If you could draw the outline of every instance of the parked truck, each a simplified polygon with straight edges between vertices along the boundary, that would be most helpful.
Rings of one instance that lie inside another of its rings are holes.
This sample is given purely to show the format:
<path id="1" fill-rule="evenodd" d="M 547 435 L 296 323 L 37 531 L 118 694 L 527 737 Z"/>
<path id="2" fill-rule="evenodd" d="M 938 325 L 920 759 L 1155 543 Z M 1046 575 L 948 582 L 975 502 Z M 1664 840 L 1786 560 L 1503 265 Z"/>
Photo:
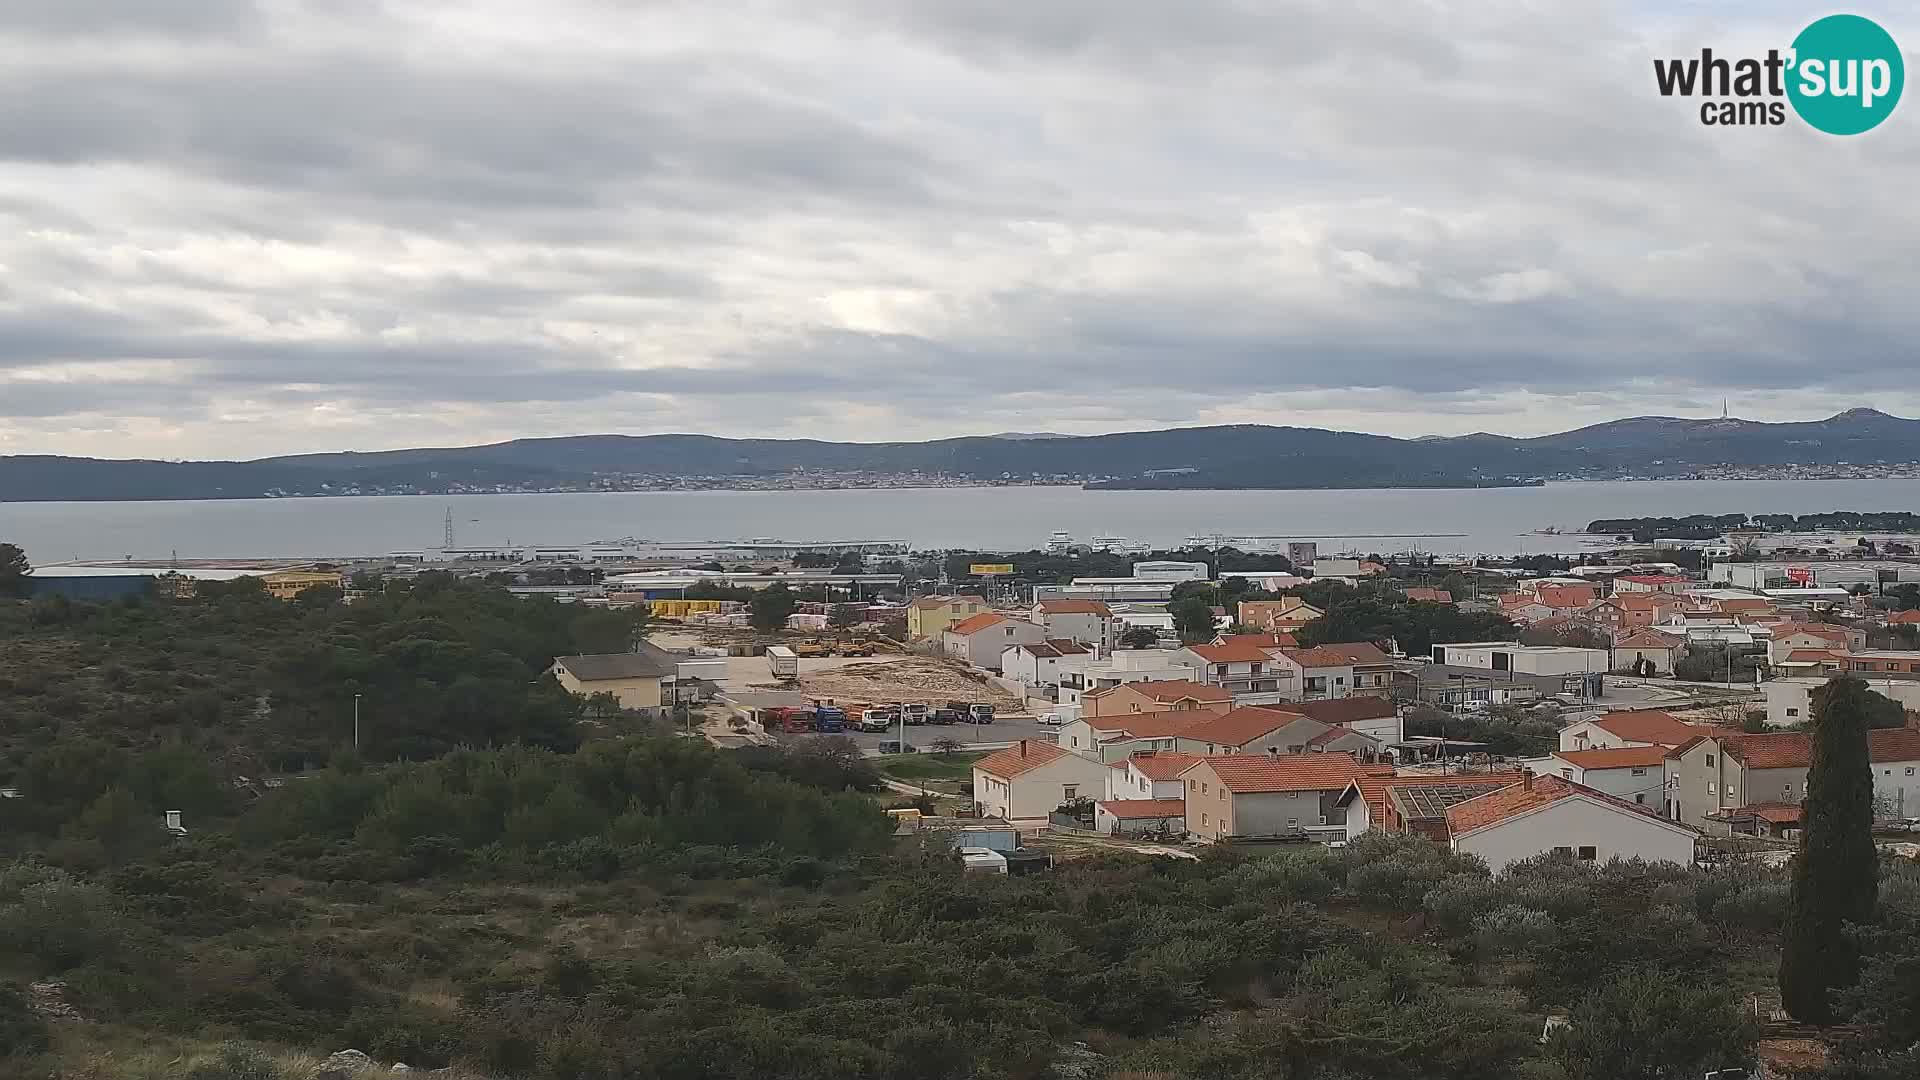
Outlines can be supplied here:
<path id="1" fill-rule="evenodd" d="M 838 707 L 828 705 L 815 708 L 813 715 L 813 730 L 822 733 L 843 733 L 847 723 L 846 713 Z"/>
<path id="2" fill-rule="evenodd" d="M 799 674 L 798 657 L 792 649 L 777 645 L 768 648 L 766 652 L 771 673 L 774 678 L 783 680 L 797 679 Z"/>
<path id="3" fill-rule="evenodd" d="M 968 722 L 978 724 L 986 724 L 994 722 L 994 708 L 991 704 L 948 701 L 945 707 L 957 714 L 962 722 Z"/>
<path id="4" fill-rule="evenodd" d="M 812 708 L 790 707 L 775 707 L 764 712 L 764 725 L 769 732 L 802 733 L 813 730 L 814 714 Z"/>

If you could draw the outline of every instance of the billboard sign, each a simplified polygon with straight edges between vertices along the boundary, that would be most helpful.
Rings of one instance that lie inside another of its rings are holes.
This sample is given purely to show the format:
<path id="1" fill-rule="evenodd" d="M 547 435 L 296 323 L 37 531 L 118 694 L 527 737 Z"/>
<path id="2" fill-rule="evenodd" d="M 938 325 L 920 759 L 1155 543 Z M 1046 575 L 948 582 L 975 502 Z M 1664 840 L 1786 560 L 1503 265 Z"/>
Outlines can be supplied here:
<path id="1" fill-rule="evenodd" d="M 1000 563 L 994 564 L 970 564 L 969 573 L 975 576 L 1006 576 L 1014 573 L 1014 564 Z"/>

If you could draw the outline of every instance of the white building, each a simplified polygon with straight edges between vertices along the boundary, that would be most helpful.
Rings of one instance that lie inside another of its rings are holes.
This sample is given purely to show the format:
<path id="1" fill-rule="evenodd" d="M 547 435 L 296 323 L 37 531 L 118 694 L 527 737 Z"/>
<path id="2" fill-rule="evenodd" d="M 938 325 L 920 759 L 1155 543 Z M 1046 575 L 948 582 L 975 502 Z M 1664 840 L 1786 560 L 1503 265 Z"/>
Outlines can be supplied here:
<path id="1" fill-rule="evenodd" d="M 1134 753 L 1122 760 L 1109 763 L 1109 776 L 1104 798 L 1109 801 L 1167 799 L 1184 798 L 1184 786 L 1179 775 L 1200 759 L 1199 755 L 1170 751 L 1147 751 Z"/>
<path id="2" fill-rule="evenodd" d="M 1830 680 L 1819 677 L 1789 677 L 1770 680 L 1761 685 L 1766 694 L 1767 725 L 1771 727 L 1784 727 L 1806 723 L 1811 717 L 1811 695 Z M 1868 686 L 1874 691 L 1899 703 L 1908 711 L 1920 711 L 1920 680 L 1906 679 L 1866 679 Z"/>
<path id="3" fill-rule="evenodd" d="M 1086 663 L 1076 672 L 1069 672 L 1061 685 L 1060 704 L 1064 707 L 1077 707 L 1084 694 L 1132 682 L 1161 681 L 1198 681 L 1199 669 L 1182 660 L 1182 650 L 1140 649 L 1117 649 L 1104 658 Z"/>
<path id="4" fill-rule="evenodd" d="M 1665 819 L 1634 804 L 1560 777 L 1534 777 L 1529 773 L 1520 782 L 1453 805 L 1446 810 L 1447 830 L 1453 850 L 1480 856 L 1496 874 L 1518 861 L 1553 851 L 1587 862 L 1604 862 L 1617 858 L 1692 865 L 1697 832 L 1688 826 Z"/>
<path id="5" fill-rule="evenodd" d="M 948 656 L 985 670 L 998 671 L 1004 653 L 1010 647 L 1022 644 L 1038 644 L 1046 639 L 1046 631 L 1038 625 L 992 613 L 983 613 L 966 619 L 947 628 L 942 635 L 943 652 Z"/>
<path id="6" fill-rule="evenodd" d="M 1043 818 L 1062 804 L 1080 798 L 1096 799 L 1104 793 L 1109 771 L 1108 766 L 1097 760 L 1068 752 L 1055 744 L 1026 739 L 975 762 L 973 769 L 973 796 L 984 814 L 1010 820 Z"/>
<path id="7" fill-rule="evenodd" d="M 1145 581 L 1172 582 L 1205 581 L 1209 579 L 1209 567 L 1203 562 L 1163 561 L 1144 561 L 1131 564 L 1130 572 L 1135 579 Z"/>
<path id="8" fill-rule="evenodd" d="M 1087 664 L 1092 662 L 1093 651 L 1072 640 L 1049 640 L 1040 643 L 1015 645 L 1003 651 L 999 669 L 1004 677 L 1028 687 L 1057 686 L 1071 674 L 1076 674 Z"/>
<path id="9" fill-rule="evenodd" d="M 1433 648 L 1435 662 L 1459 667 L 1547 676 L 1563 676 L 1577 674 L 1602 674 L 1609 670 L 1611 658 L 1608 650 L 1553 646 L 1527 646 L 1509 642 L 1482 642 L 1475 643 L 1437 644 Z"/>
<path id="10" fill-rule="evenodd" d="M 1361 560 L 1357 558 L 1323 557 L 1316 557 L 1312 563 L 1313 576 L 1317 579 L 1334 578 L 1355 578 L 1361 575 Z"/>
<path id="11" fill-rule="evenodd" d="M 1560 777 L 1635 804 L 1659 809 L 1663 804 L 1666 748 L 1661 745 L 1607 749 L 1556 751 L 1542 767 Z"/>
<path id="12" fill-rule="evenodd" d="M 1031 621 L 1044 627 L 1049 640 L 1070 640 L 1105 651 L 1111 650 L 1116 643 L 1118 622 L 1108 604 L 1095 600 L 1060 599 L 1035 602 L 1030 615 Z"/>

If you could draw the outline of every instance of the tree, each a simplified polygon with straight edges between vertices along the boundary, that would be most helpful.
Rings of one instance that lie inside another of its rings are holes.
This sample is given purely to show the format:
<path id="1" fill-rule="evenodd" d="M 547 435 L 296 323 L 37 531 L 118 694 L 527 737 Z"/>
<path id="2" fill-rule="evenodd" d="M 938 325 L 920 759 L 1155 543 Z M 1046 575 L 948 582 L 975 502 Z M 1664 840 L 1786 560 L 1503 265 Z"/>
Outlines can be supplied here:
<path id="1" fill-rule="evenodd" d="M 32 567 L 22 549 L 10 543 L 0 543 L 0 597 L 19 597 L 25 595 L 27 577 L 32 573 Z"/>
<path id="2" fill-rule="evenodd" d="M 1779 978 L 1783 1007 L 1799 1021 L 1825 1024 L 1833 1019 L 1829 991 L 1848 986 L 1858 978 L 1858 960 L 1846 926 L 1870 921 L 1878 894 L 1877 857 L 1872 837 L 1873 781 L 1867 745 L 1868 685 L 1856 678 L 1840 675 L 1813 693 L 1812 745 L 1802 845 L 1793 865 L 1791 891 Z"/>
<path id="3" fill-rule="evenodd" d="M 1119 647 L 1131 649 L 1149 649 L 1157 645 L 1159 639 L 1157 631 L 1149 627 L 1137 626 L 1128 629 L 1119 636 Z"/>
<path id="4" fill-rule="evenodd" d="M 784 582 L 777 582 L 755 593 L 750 602 L 750 623 L 756 630 L 771 631 L 785 628 L 790 617 L 798 607 L 798 602 Z"/>
<path id="5" fill-rule="evenodd" d="M 573 647 L 580 655 L 632 652 L 646 620 L 645 608 L 636 606 L 621 608 L 595 608 L 582 611 L 569 621 L 568 634 Z"/>
<path id="6" fill-rule="evenodd" d="M 1586 997 L 1572 1013 L 1570 1028 L 1553 1039 L 1553 1052 L 1574 1080 L 1661 1080 L 1702 1075 L 1709 1070 L 1744 1065 L 1755 1037 L 1752 1025 L 1744 1018 L 1734 995 L 1723 988 L 1693 983 L 1655 966 L 1626 970 Z"/>
<path id="7" fill-rule="evenodd" d="M 1172 605 L 1169 610 L 1173 617 L 1176 629 L 1182 641 L 1190 644 L 1211 640 L 1215 635 L 1214 618 L 1211 607 L 1203 597 L 1190 595 Z"/>
<path id="8" fill-rule="evenodd" d="M 858 609 L 852 604 L 835 604 L 829 613 L 829 625 L 837 629 L 845 629 L 856 625 L 861 619 L 861 615 Z"/>
<path id="9" fill-rule="evenodd" d="M 951 737 L 943 737 L 932 742 L 932 749 L 942 757 L 949 757 L 963 749 L 963 744 Z"/>

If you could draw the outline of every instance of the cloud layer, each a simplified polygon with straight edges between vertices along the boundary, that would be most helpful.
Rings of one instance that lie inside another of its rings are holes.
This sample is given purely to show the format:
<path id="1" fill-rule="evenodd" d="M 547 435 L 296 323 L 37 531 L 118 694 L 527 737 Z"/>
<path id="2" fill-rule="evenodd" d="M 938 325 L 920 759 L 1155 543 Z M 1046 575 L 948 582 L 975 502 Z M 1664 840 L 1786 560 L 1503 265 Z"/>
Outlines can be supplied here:
<path id="1" fill-rule="evenodd" d="M 1755 419 L 1806 418 L 1860 403 L 1920 415 L 1913 371 L 1920 137 L 1913 102 L 1872 135 L 1836 140 L 1798 126 L 1717 130 L 1652 90 L 1651 57 L 1783 46 L 1816 12 L 1730 4 L 1724 12 L 1469 0 L 1184 0 L 812 0 L 449 0 L 429 5 L 357 0 L 15 0 L 0 17 L 0 451 L 221 458 L 586 432 L 696 431 L 851 439 L 918 438 L 1011 429 L 1089 432 L 1196 423 L 1290 423 L 1398 433 L 1542 432 L 1630 413 L 1716 413 L 1723 397 Z"/>

